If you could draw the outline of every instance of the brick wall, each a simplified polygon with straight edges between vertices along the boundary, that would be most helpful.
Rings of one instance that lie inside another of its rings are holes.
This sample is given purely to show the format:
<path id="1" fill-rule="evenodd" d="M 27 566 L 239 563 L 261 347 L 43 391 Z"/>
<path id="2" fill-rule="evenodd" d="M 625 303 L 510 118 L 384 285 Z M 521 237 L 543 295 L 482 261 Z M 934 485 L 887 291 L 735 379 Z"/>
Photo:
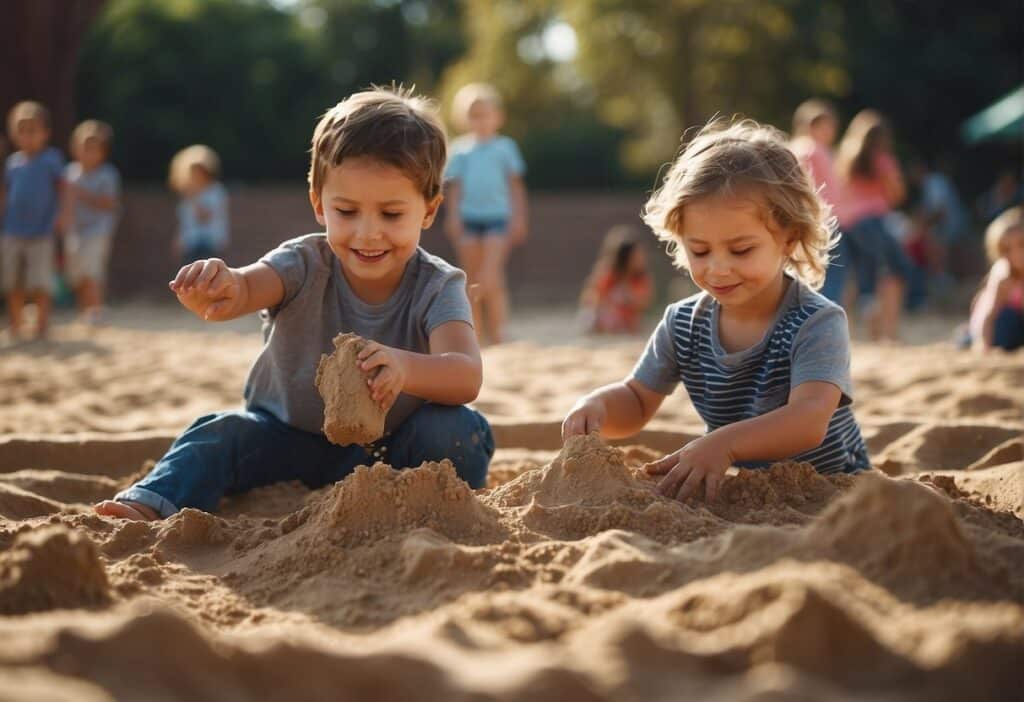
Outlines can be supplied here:
<path id="1" fill-rule="evenodd" d="M 509 284 L 515 302 L 529 304 L 574 302 L 608 227 L 622 223 L 640 223 L 638 214 L 645 198 L 642 193 L 557 193 L 532 193 L 530 205 L 530 238 L 525 246 L 516 250 L 509 263 Z M 160 188 L 129 188 L 125 195 L 125 213 L 115 242 L 110 268 L 110 286 L 112 299 L 135 297 L 167 298 L 166 284 L 178 269 L 170 247 L 176 226 L 174 195 Z M 302 186 L 231 187 L 231 245 L 226 257 L 230 265 L 248 264 L 287 238 L 319 230 Z M 454 262 L 454 255 L 438 224 L 424 235 L 422 245 L 427 249 Z M 666 256 L 659 254 L 652 235 L 649 250 L 662 289 L 672 273 Z"/>

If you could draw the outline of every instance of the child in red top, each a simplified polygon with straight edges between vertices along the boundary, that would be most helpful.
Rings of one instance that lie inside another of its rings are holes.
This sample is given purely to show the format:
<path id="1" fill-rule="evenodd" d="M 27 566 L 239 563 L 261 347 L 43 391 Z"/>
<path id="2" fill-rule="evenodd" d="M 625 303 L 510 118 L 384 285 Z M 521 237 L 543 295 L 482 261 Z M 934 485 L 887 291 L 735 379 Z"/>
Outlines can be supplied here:
<path id="1" fill-rule="evenodd" d="M 637 236 L 630 227 L 614 227 L 606 236 L 598 259 L 591 274 L 586 281 L 581 298 L 589 331 L 596 333 L 637 333 L 640 329 L 640 322 L 653 297 L 653 280 L 647 266 L 646 254 Z"/>
<path id="2" fill-rule="evenodd" d="M 1024 207 L 1018 206 L 1007 210 L 991 223 L 986 232 L 986 250 L 992 265 L 972 306 L 970 328 L 973 345 L 978 351 L 997 347 L 1011 352 L 1024 346 Z"/>

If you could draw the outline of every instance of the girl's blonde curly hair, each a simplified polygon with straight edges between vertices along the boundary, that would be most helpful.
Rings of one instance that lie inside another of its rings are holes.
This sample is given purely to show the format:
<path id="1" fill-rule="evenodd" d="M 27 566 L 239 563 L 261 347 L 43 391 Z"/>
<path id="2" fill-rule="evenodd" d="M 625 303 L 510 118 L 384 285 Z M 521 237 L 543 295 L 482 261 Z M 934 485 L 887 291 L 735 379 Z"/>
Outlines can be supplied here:
<path id="1" fill-rule="evenodd" d="M 747 119 L 738 121 L 713 120 L 687 142 L 661 184 L 651 195 L 643 210 L 642 219 L 666 245 L 678 268 L 687 270 L 687 257 L 680 240 L 686 204 L 711 196 L 735 196 L 752 198 L 757 205 L 766 226 L 773 234 L 790 236 L 797 242 L 784 270 L 816 290 L 822 285 L 829 258 L 828 252 L 838 243 L 835 220 L 828 205 L 819 198 L 816 188 L 786 144 L 785 136 L 777 129 Z"/>

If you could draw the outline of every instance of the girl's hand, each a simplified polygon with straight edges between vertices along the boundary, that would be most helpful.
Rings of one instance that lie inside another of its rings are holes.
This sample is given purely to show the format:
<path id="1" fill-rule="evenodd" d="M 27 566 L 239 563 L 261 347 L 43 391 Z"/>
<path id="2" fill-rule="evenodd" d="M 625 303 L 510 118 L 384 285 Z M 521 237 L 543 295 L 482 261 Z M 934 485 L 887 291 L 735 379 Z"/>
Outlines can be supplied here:
<path id="1" fill-rule="evenodd" d="M 406 385 L 408 371 L 404 357 L 399 350 L 371 341 L 364 348 L 357 356 L 359 367 L 363 372 L 372 375 L 367 380 L 373 400 L 378 403 L 383 410 L 388 410 L 393 404 Z M 375 369 L 380 369 L 374 374 L 370 373 Z"/>
<path id="2" fill-rule="evenodd" d="M 721 481 L 729 467 L 733 464 L 734 460 L 727 446 L 713 432 L 688 443 L 679 450 L 660 459 L 647 464 L 643 467 L 650 475 L 664 475 L 656 489 L 662 495 L 684 502 L 695 493 L 704 482 L 705 501 L 710 503 L 715 501 Z"/>
<path id="3" fill-rule="evenodd" d="M 599 433 L 607 418 L 607 410 L 603 401 L 593 398 L 584 397 L 577 401 L 564 420 L 562 426 L 562 435 L 563 441 L 571 436 Z"/>
<path id="4" fill-rule="evenodd" d="M 176 295 L 181 304 L 201 318 L 208 321 L 219 321 L 232 318 L 233 312 L 241 304 L 244 291 L 244 282 L 242 274 L 228 267 L 224 261 L 215 258 L 197 261 L 181 268 L 175 279 L 169 283 L 169 287 Z"/>

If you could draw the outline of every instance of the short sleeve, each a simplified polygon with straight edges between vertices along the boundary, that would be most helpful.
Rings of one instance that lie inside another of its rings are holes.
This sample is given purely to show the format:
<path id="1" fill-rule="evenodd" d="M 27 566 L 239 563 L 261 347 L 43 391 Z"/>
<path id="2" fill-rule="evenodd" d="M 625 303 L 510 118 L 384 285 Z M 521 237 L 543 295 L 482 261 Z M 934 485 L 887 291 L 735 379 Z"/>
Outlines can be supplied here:
<path id="1" fill-rule="evenodd" d="M 473 326 L 472 312 L 466 289 L 466 281 L 465 274 L 460 271 L 446 280 L 435 298 L 424 314 L 424 328 L 428 337 L 439 325 L 452 321 L 461 321 Z"/>
<path id="2" fill-rule="evenodd" d="M 671 330 L 676 309 L 676 305 L 670 305 L 662 319 L 648 341 L 641 357 L 633 369 L 631 377 L 653 391 L 666 396 L 671 394 L 678 385 L 680 375 Z"/>
<path id="3" fill-rule="evenodd" d="M 814 313 L 800 328 L 794 339 L 791 351 L 791 390 L 804 383 L 817 381 L 831 383 L 842 391 L 841 406 L 849 405 L 853 398 L 850 368 L 850 345 L 849 330 L 845 313 L 841 308 L 835 305 L 829 305 Z"/>
<path id="4" fill-rule="evenodd" d="M 263 256 L 258 260 L 273 269 L 281 279 L 284 286 L 285 292 L 281 302 L 276 308 L 270 310 L 271 317 L 286 306 L 296 297 L 306 281 L 311 270 L 310 257 L 314 253 L 311 246 L 300 239 L 286 242 Z"/>
<path id="5" fill-rule="evenodd" d="M 464 152 L 454 152 L 450 158 L 445 171 L 444 176 L 444 181 L 459 180 L 464 177 L 465 163 L 465 156 Z"/>
<path id="6" fill-rule="evenodd" d="M 518 146 L 514 140 L 508 138 L 503 141 L 505 154 L 506 167 L 506 171 L 515 175 L 521 175 L 525 173 L 526 167 L 525 163 Z"/>
<path id="7" fill-rule="evenodd" d="M 103 178 L 101 182 L 100 189 L 103 194 L 115 197 L 119 197 L 121 193 L 121 181 L 119 172 L 112 166 L 105 169 Z"/>

